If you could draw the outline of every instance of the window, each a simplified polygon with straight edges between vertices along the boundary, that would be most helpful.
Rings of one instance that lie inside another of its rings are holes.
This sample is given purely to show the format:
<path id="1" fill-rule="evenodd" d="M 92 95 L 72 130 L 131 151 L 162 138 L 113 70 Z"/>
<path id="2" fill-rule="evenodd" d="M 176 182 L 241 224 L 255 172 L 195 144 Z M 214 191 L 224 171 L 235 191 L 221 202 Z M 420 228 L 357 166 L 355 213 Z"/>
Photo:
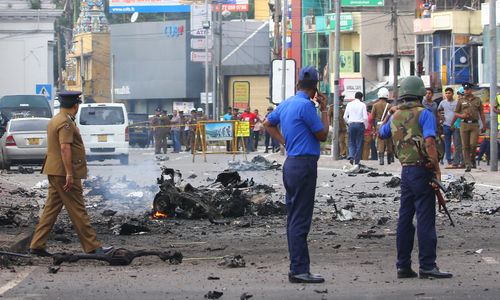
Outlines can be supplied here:
<path id="1" fill-rule="evenodd" d="M 397 75 L 399 76 L 401 73 L 401 62 L 399 58 L 397 60 Z"/>
<path id="2" fill-rule="evenodd" d="M 389 76 L 390 70 L 389 72 L 390 66 L 390 59 L 384 59 L 383 61 L 384 67 L 384 71 L 383 76 Z"/>
<path id="3" fill-rule="evenodd" d="M 80 123 L 83 125 L 115 125 L 124 124 L 124 116 L 122 107 L 83 107 L 80 112 Z"/>
<path id="4" fill-rule="evenodd" d="M 12 122 L 11 123 L 10 130 L 11 132 L 32 131 L 45 131 L 47 130 L 47 126 L 50 119 L 34 119 L 32 120 L 16 120 Z"/>
<path id="5" fill-rule="evenodd" d="M 355 72 L 359 73 L 360 71 L 360 52 L 354 52 L 354 72 Z"/>
<path id="6" fill-rule="evenodd" d="M 410 63 L 410 76 L 414 76 L 415 74 L 415 63 L 416 62 L 412 61 Z"/>

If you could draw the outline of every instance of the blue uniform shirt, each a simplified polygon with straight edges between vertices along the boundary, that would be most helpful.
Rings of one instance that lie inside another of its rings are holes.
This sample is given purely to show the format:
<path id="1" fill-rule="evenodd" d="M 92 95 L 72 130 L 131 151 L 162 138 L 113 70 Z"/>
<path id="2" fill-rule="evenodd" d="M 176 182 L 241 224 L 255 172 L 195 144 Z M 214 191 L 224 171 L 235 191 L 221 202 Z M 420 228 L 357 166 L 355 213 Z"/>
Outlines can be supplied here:
<path id="1" fill-rule="evenodd" d="M 267 120 L 273 125 L 281 124 L 281 130 L 285 140 L 285 145 L 288 156 L 302 156 L 307 155 L 320 156 L 320 141 L 316 138 L 315 134 L 323 129 L 323 125 L 318 115 L 314 104 L 303 91 L 299 91 L 296 95 L 283 102 L 271 113 L 267 116 Z"/>
<path id="2" fill-rule="evenodd" d="M 223 120 L 232 120 L 232 115 L 228 113 L 227 113 L 223 116 Z"/>
<path id="3" fill-rule="evenodd" d="M 436 120 L 433 113 L 430 109 L 424 109 L 419 117 L 419 124 L 421 128 L 423 137 L 425 139 L 428 137 L 436 137 Z M 382 139 L 386 139 L 391 137 L 392 133 L 391 132 L 390 122 L 392 121 L 392 115 L 387 123 L 386 123 L 380 128 L 379 133 Z"/>

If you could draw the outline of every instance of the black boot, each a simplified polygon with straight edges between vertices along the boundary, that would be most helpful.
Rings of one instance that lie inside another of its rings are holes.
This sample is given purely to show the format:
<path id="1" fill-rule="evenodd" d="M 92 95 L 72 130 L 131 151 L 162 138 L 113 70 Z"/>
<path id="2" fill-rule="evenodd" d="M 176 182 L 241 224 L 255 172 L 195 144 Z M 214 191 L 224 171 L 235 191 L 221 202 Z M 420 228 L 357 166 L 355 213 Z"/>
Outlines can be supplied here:
<path id="1" fill-rule="evenodd" d="M 268 153 L 269 151 L 268 150 L 268 146 L 267 148 L 266 146 L 265 151 L 264 153 Z"/>
<path id="2" fill-rule="evenodd" d="M 390 164 L 394 162 L 394 155 L 392 154 L 388 154 L 387 156 L 387 160 L 388 164 Z"/>
<path id="3" fill-rule="evenodd" d="M 383 152 L 378 154 L 379 158 L 379 165 L 384 165 L 384 154 Z M 388 164 L 389 162 L 389 155 L 388 157 Z"/>

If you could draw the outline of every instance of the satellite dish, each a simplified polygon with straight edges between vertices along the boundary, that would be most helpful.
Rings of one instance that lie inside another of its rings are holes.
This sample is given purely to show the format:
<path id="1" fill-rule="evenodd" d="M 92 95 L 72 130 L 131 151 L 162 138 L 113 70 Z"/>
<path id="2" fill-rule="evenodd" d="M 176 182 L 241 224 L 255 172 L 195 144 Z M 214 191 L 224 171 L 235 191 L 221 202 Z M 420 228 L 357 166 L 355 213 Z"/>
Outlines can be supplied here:
<path id="1" fill-rule="evenodd" d="M 139 14 L 138 12 L 134 12 L 131 16 L 130 22 L 133 23 L 136 21 L 139 15 Z"/>

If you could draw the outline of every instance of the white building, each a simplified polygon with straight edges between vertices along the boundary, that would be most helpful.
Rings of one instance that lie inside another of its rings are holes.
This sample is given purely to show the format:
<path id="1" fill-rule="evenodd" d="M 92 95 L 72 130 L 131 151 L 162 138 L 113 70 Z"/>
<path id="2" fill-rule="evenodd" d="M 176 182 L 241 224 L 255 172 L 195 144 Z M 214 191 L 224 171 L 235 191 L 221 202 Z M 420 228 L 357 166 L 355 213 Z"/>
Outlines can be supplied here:
<path id="1" fill-rule="evenodd" d="M 31 2 L 27 0 L 0 0 L 0 96 L 11 94 L 35 94 L 35 88 L 37 84 L 54 84 L 54 54 L 56 50 L 55 43 L 54 21 L 63 11 L 57 10 L 50 0 L 43 0 L 39 3 Z M 33 5 L 38 5 L 41 9 L 32 9 Z"/>

